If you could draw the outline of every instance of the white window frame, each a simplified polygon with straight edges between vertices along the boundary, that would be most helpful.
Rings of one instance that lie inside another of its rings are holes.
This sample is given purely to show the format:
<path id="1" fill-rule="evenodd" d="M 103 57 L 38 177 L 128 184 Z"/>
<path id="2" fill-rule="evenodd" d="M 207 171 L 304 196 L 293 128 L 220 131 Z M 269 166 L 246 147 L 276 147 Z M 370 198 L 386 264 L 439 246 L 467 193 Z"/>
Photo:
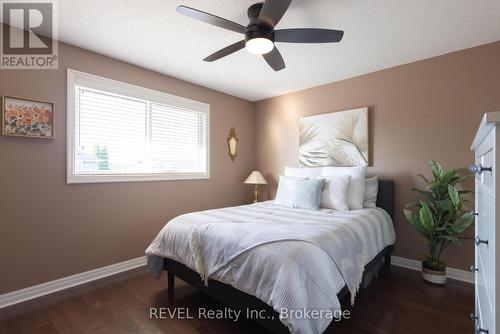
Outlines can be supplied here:
<path id="1" fill-rule="evenodd" d="M 84 183 L 123 182 L 177 180 L 210 179 L 210 105 L 205 103 L 130 84 L 94 75 L 70 69 L 67 72 L 67 184 Z M 206 173 L 137 173 L 129 174 L 125 173 L 101 174 L 75 174 L 75 117 L 76 113 L 75 102 L 75 87 L 78 85 L 111 93 L 154 102 L 167 105 L 201 112 L 206 114 L 207 127 L 206 130 L 206 144 L 207 148 L 206 161 Z"/>

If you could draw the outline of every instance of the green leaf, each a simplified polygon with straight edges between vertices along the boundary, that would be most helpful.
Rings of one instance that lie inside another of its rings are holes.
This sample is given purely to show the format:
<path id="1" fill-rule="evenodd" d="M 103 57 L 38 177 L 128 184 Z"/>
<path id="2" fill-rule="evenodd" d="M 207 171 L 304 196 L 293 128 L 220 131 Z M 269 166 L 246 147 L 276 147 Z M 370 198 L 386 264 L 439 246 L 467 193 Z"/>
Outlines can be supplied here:
<path id="1" fill-rule="evenodd" d="M 415 217 L 412 211 L 407 209 L 404 209 L 403 212 L 406 218 L 409 222 L 413 224 Z"/>
<path id="2" fill-rule="evenodd" d="M 474 217 L 471 212 L 467 212 L 458 218 L 452 226 L 454 232 L 459 233 L 461 233 L 471 226 L 474 220 Z"/>
<path id="3" fill-rule="evenodd" d="M 441 182 L 449 184 L 453 184 L 457 182 L 459 179 L 460 178 L 458 174 L 459 169 L 455 168 L 454 168 L 442 173 L 444 174 L 443 175 L 441 179 Z"/>
<path id="4" fill-rule="evenodd" d="M 422 202 L 422 206 L 419 212 L 420 220 L 420 221 L 422 225 L 428 232 L 432 232 L 433 229 L 435 224 L 434 225 L 434 220 L 431 211 L 429 207 L 426 203 Z"/>
<path id="5" fill-rule="evenodd" d="M 414 226 L 417 230 L 419 232 L 425 236 L 426 238 L 430 237 L 428 232 L 422 225 L 418 216 L 413 211 L 404 209 L 406 210 L 403 210 L 405 216 L 409 223 Z"/>
<path id="6" fill-rule="evenodd" d="M 455 244 L 459 245 L 461 244 L 460 239 L 454 236 L 449 235 L 445 235 L 443 236 L 438 237 L 443 240 L 446 240 Z"/>
<path id="7" fill-rule="evenodd" d="M 429 163 L 431 167 L 433 174 L 436 180 L 440 180 L 443 176 L 443 171 L 441 166 L 437 161 L 431 160 L 430 159 Z"/>
<path id="8" fill-rule="evenodd" d="M 436 201 L 436 208 L 440 211 L 444 213 L 450 210 L 451 204 L 449 200 L 439 200 L 441 201 Z"/>
<path id="9" fill-rule="evenodd" d="M 420 208 L 420 201 L 413 201 L 411 202 L 410 202 L 405 205 L 405 209 L 418 208 Z"/>
<path id="10" fill-rule="evenodd" d="M 455 186 L 458 182 L 460 179 L 461 178 L 457 176 L 453 176 L 451 177 L 445 181 L 448 184 Z"/>
<path id="11" fill-rule="evenodd" d="M 448 193 L 450 197 L 452 203 L 455 208 L 458 208 L 460 203 L 460 199 L 459 194 L 456 188 L 450 185 L 448 187 Z"/>

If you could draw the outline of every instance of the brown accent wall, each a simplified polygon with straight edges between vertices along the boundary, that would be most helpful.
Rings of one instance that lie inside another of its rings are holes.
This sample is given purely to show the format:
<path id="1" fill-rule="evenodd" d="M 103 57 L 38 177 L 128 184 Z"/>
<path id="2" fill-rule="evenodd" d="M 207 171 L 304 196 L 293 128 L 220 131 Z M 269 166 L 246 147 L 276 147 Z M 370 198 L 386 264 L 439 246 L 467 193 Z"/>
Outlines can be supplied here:
<path id="1" fill-rule="evenodd" d="M 0 137 L 0 294 L 88 270 L 142 256 L 145 249 L 168 219 L 185 212 L 240 204 L 251 201 L 251 188 L 241 183 L 255 167 L 255 118 L 251 102 L 147 70 L 72 46 L 61 43 L 59 70 L 25 71 L 0 70 L 0 95 L 12 95 L 56 102 L 56 140 Z M 211 105 L 211 178 L 207 180 L 144 182 L 66 185 L 66 68 L 90 73 L 197 100 Z M 226 137 L 233 125 L 239 138 L 238 156 L 233 163 L 227 155 Z"/>
<path id="2" fill-rule="evenodd" d="M 490 44 L 445 55 L 286 95 L 261 101 L 256 103 L 257 121 L 257 168 L 270 180 L 275 181 L 286 165 L 298 166 L 298 117 L 366 106 L 370 108 L 372 159 L 373 166 L 368 169 L 369 174 L 377 174 L 384 179 L 393 179 L 396 183 L 396 212 L 395 227 L 397 235 L 396 255 L 421 260 L 425 254 L 425 241 L 403 218 L 402 209 L 405 203 L 416 197 L 409 189 L 420 184 L 417 173 L 429 174 L 427 162 L 431 158 L 443 163 L 444 167 L 467 166 L 473 163 L 473 155 L 469 149 L 481 117 L 484 112 L 500 111 L 500 42 Z M 451 267 L 466 269 L 473 263 L 474 246 L 471 241 L 465 241 L 462 248 L 451 247 L 447 250 L 445 259 Z M 274 197 L 275 186 L 269 186 L 268 196 Z"/>

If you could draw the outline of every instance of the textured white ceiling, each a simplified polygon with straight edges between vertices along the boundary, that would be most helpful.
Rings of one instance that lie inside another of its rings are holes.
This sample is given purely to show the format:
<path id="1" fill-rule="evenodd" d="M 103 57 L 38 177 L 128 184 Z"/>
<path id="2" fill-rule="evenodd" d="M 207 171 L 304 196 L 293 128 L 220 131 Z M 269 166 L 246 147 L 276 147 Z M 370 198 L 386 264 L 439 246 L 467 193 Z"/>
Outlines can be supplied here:
<path id="1" fill-rule="evenodd" d="M 307 88 L 458 50 L 500 40 L 500 1 L 496 0 L 293 0 L 292 5 L 276 28 L 309 27 L 340 29 L 346 31 L 342 43 L 309 45 L 277 43 L 287 65 L 285 70 L 274 72 L 260 56 L 252 55 L 244 49 L 228 57 L 213 63 L 202 62 L 204 57 L 221 48 L 242 39 L 241 35 L 202 23 L 176 13 L 175 8 L 182 4 L 200 9 L 246 25 L 248 21 L 245 10 L 257 0 L 180 0 L 59 0 L 60 17 L 59 34 L 62 41 L 163 73 L 253 101 Z"/>

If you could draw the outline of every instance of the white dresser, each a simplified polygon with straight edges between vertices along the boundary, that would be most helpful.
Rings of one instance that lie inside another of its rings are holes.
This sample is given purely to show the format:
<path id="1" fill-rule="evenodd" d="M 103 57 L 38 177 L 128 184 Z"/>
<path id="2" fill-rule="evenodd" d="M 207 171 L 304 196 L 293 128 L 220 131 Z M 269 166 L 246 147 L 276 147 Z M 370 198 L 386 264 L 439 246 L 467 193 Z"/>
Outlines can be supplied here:
<path id="1" fill-rule="evenodd" d="M 500 190 L 500 182 L 496 174 L 496 165 L 500 166 L 500 112 L 493 112 L 484 115 L 471 148 L 475 153 L 475 163 L 470 170 L 475 173 L 475 210 L 476 214 L 475 225 L 475 263 L 470 269 L 475 272 L 475 290 L 476 300 L 475 313 L 471 315 L 476 322 L 476 333 L 497 334 L 496 320 L 500 318 L 500 257 L 496 259 L 496 240 L 500 235 L 500 209 L 500 196 L 496 198 L 496 190 Z"/>

